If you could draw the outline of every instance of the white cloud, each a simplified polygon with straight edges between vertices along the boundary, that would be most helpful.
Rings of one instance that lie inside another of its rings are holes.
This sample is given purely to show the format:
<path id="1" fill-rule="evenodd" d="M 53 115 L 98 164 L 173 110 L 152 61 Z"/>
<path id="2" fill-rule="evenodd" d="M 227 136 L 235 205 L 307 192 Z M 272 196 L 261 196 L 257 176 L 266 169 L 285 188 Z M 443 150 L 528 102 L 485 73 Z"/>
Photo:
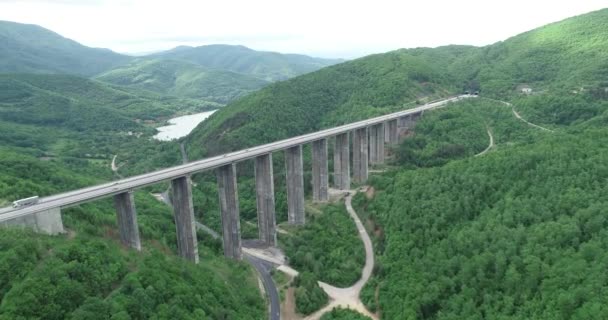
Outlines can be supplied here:
<path id="1" fill-rule="evenodd" d="M 286 52 L 294 52 L 333 57 L 350 57 L 407 47 L 459 44 L 486 45 L 548 23 L 601 8 L 608 4 L 606 0 L 565 1 L 529 0 L 491 1 L 468 0 L 454 1 L 445 0 L 407 1 L 376 0 L 372 1 L 342 1 L 312 0 L 299 2 L 271 0 L 250 1 L 242 0 L 211 1 L 187 0 L 161 1 L 157 0 L 0 0 L 0 19 L 38 24 L 89 46 L 106 47 L 122 52 L 151 51 L 173 47 L 180 44 L 197 45 L 216 43 L 242 44 L 258 49 Z"/>

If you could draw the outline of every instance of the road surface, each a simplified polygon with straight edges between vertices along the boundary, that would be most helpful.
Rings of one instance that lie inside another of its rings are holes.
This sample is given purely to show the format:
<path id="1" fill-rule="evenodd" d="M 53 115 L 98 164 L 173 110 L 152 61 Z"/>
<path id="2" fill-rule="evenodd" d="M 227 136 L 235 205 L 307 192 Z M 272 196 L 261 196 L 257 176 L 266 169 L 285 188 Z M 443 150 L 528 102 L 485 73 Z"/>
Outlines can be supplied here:
<path id="1" fill-rule="evenodd" d="M 248 254 L 244 253 L 246 260 L 254 266 L 260 275 L 264 288 L 269 299 L 270 304 L 269 319 L 272 320 L 280 320 L 280 301 L 278 291 L 274 282 L 272 278 L 271 273 L 272 269 L 276 266 L 269 262 Z"/>
<path id="2" fill-rule="evenodd" d="M 382 116 L 290 138 L 271 143 L 229 153 L 157 171 L 123 179 L 99 185 L 41 198 L 37 204 L 19 208 L 8 207 L 0 209 L 0 222 L 6 221 L 31 214 L 57 208 L 64 208 L 130 191 L 161 182 L 217 168 L 226 165 L 254 158 L 258 156 L 286 149 L 357 129 L 366 127 L 400 117 L 419 113 L 423 111 L 441 107 L 451 102 L 455 102 L 470 97 L 468 94 L 445 99 L 430 103 L 414 108 Z"/>
<path id="3" fill-rule="evenodd" d="M 493 148 L 495 144 L 494 143 L 494 139 L 491 131 L 489 127 L 487 127 L 487 133 L 489 137 L 489 143 L 488 147 L 481 152 L 475 155 L 475 157 L 482 156 Z"/>
<path id="4" fill-rule="evenodd" d="M 555 131 L 530 122 L 525 119 L 515 110 L 515 106 L 512 104 L 508 102 L 484 97 L 483 99 L 494 101 L 508 106 L 512 108 L 512 112 L 516 118 L 525 123 L 529 125 L 545 131 L 551 132 Z"/>
<path id="5" fill-rule="evenodd" d="M 512 111 L 515 116 L 515 117 L 529 125 L 545 131 L 552 132 L 554 131 L 552 130 L 535 124 L 528 121 L 521 117 L 519 113 L 518 113 L 510 103 L 507 103 L 507 104 L 512 106 Z"/>
<path id="6" fill-rule="evenodd" d="M 366 255 L 366 259 L 361 278 L 352 286 L 348 288 L 338 288 L 322 282 L 318 282 L 322 289 L 327 293 L 331 300 L 329 304 L 320 310 L 305 318 L 307 320 L 316 320 L 320 319 L 322 315 L 332 310 L 337 307 L 340 307 L 352 309 L 375 320 L 379 319 L 378 316 L 372 313 L 364 306 L 359 297 L 362 289 L 368 281 L 371 276 L 374 266 L 374 256 L 372 242 L 365 228 L 352 206 L 352 197 L 358 191 L 350 191 L 345 200 L 346 209 L 351 217 L 355 222 L 360 237 L 364 245 Z"/>

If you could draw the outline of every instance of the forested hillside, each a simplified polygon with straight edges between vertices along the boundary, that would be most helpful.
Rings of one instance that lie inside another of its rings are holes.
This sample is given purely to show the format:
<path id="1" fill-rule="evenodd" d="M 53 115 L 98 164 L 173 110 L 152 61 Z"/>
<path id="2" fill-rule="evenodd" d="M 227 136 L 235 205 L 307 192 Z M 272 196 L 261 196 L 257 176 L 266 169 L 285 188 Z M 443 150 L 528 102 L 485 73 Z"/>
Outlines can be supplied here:
<path id="1" fill-rule="evenodd" d="M 129 61 L 131 57 L 119 54 L 106 49 L 89 48 L 69 39 L 63 37 L 49 30 L 36 25 L 23 24 L 6 21 L 0 21 L 0 73 L 63 73 L 90 76 L 94 75 Z"/>
<path id="2" fill-rule="evenodd" d="M 481 157 L 465 159 L 426 169 L 403 169 L 371 179 L 376 192 L 373 200 L 357 199 L 360 211 L 374 222 L 381 235 L 376 238 L 377 262 L 374 280 L 365 294 L 369 306 L 379 309 L 385 319 L 471 319 L 494 318 L 527 319 L 605 319 L 608 315 L 605 305 L 606 278 L 603 268 L 608 258 L 604 253 L 608 247 L 605 216 L 608 143 L 606 126 L 575 127 L 551 133 L 524 125 L 518 129 L 523 135 L 498 135 L 499 148 Z M 408 153 L 414 146 L 407 144 L 400 152 Z M 468 114 L 462 112 L 461 117 L 468 118 Z M 374 298 L 377 288 L 379 301 Z M 441 121 L 434 126 L 443 126 Z"/>
<path id="3" fill-rule="evenodd" d="M 434 63 L 432 58 L 424 56 L 418 57 L 408 53 L 393 52 L 385 54 L 376 55 L 325 68 L 319 71 L 289 80 L 271 85 L 231 104 L 229 108 L 216 113 L 207 121 L 196 129 L 187 139 L 192 150 L 200 148 L 202 154 L 213 154 L 241 147 L 250 146 L 313 131 L 327 126 L 346 123 L 384 113 L 401 108 L 403 104 L 415 104 L 417 99 L 443 96 L 459 91 L 460 87 L 455 85 L 458 81 L 443 72 L 440 64 Z M 272 123 L 272 128 L 266 125 Z"/>
<path id="4" fill-rule="evenodd" d="M 79 236 L 74 239 L 43 236 L 17 230 L 4 230 L 0 235 L 0 256 L 2 275 L 0 282 L 0 319 L 151 319 L 263 319 L 266 311 L 250 269 L 210 255 L 204 255 L 205 260 L 198 266 L 177 257 L 167 255 L 157 248 L 150 248 L 140 255 L 125 250 L 115 242 L 104 239 Z"/>
<path id="5" fill-rule="evenodd" d="M 602 319 L 608 317 L 604 308 L 606 285 L 602 268 L 606 263 L 606 225 L 603 221 L 607 155 L 608 88 L 605 56 L 608 46 L 603 35 L 607 29 L 608 13 L 606 9 L 562 21 L 483 48 L 456 46 L 436 48 L 405 49 L 355 60 L 269 86 L 228 106 L 197 128 L 187 139 L 188 148 L 200 157 L 272 141 L 404 108 L 411 104 L 468 90 L 479 90 L 482 96 L 477 100 L 426 114 L 413 134 L 394 150 L 397 169 L 370 181 L 376 192 L 374 199 L 356 198 L 358 208 L 373 226 L 378 260 L 374 275 L 362 298 L 371 309 L 379 312 L 384 319 L 507 319 Z M 487 154 L 477 157 L 489 144 L 488 131 L 497 143 Z M 517 118 L 515 112 L 525 119 L 554 131 L 540 130 Z M 311 247 L 309 261 L 322 260 L 322 254 Z M 514 106 L 496 102 L 493 98 L 510 101 Z M 521 87 L 532 88 L 531 94 L 522 93 Z M 304 248 L 288 249 L 292 255 Z M 245 171 L 240 181 L 249 179 Z M 281 171 L 281 161 L 274 159 Z"/>
<path id="6" fill-rule="evenodd" d="M 425 114 L 413 133 L 393 149 L 388 173 L 371 176 L 372 196 L 357 196 L 353 203 L 373 235 L 377 263 L 371 281 L 361 294 L 363 302 L 386 319 L 607 319 L 605 266 L 608 262 L 606 183 L 608 176 L 608 74 L 607 9 L 552 24 L 486 47 L 455 46 L 398 50 L 354 60 L 270 85 L 229 104 L 196 129 L 186 140 L 186 150 L 193 159 L 264 143 L 405 108 L 467 90 L 480 90 L 479 98 Z M 68 234 L 51 238 L 22 231 L 0 232 L 0 319 L 35 318 L 44 313 L 56 318 L 95 319 L 163 318 L 260 319 L 267 313 L 250 268 L 221 258 L 221 243 L 199 233 L 201 265 L 195 267 L 176 258 L 175 227 L 170 208 L 149 194 L 166 190 L 166 183 L 136 192 L 135 198 L 144 251 L 138 255 L 118 245 L 115 212 L 110 198 L 62 211 Z M 181 69 L 174 80 L 163 64 L 151 62 L 149 66 L 136 63 L 121 69 L 112 81 L 132 81 L 128 88 L 69 75 L 0 75 L 0 206 L 24 196 L 52 194 L 117 178 L 110 168 L 111 156 L 118 155 L 124 176 L 181 163 L 178 144 L 152 141 L 151 123 L 171 115 L 178 106 L 184 111 L 215 105 L 209 102 L 165 96 L 195 94 L 196 88 L 180 84 L 179 77 L 205 82 L 205 78 Z M 315 284 L 316 278 L 345 286 L 356 280 L 363 257 L 354 231 L 341 207 L 328 206 L 320 213 L 307 206 L 310 224 L 279 238 L 290 259 L 305 275 L 298 281 L 301 312 L 311 312 L 327 299 Z M 266 79 L 298 74 L 285 56 L 269 62 L 242 47 L 181 48 L 159 55 L 201 64 L 205 68 L 220 67 Z M 195 175 L 193 193 L 196 219 L 218 230 L 220 223 L 215 176 L 211 172 Z M 244 238 L 256 237 L 256 209 L 252 163 L 239 165 L 239 198 Z M 274 154 L 277 221 L 286 219 L 285 169 L 281 153 Z M 204 66 L 207 49 L 236 51 Z M 348 311 L 339 310 L 326 315 L 325 319 L 359 319 Z M 310 168 L 310 149 L 304 148 L 304 168 Z M 237 97 L 228 91 L 204 93 L 224 97 Z M 516 117 L 522 117 L 551 130 L 541 130 Z M 490 133 L 497 145 L 480 154 L 488 145 Z M 307 195 L 310 188 L 310 172 L 304 174 Z M 38 72 L 68 72 L 56 67 Z M 533 92 L 524 95 L 520 88 L 529 87 Z M 248 59 L 258 59 L 266 64 L 257 65 Z M 151 78 L 138 79 L 139 72 Z M 492 99 L 512 102 L 511 106 Z"/>
<path id="7" fill-rule="evenodd" d="M 197 64 L 204 67 L 225 70 L 248 75 L 268 81 L 274 81 L 283 80 L 320 69 L 327 66 L 341 62 L 343 60 L 335 59 L 325 59 L 317 58 L 296 54 L 284 54 L 273 52 L 256 51 L 243 46 L 229 45 L 207 45 L 196 47 L 181 46 L 171 50 L 151 55 L 167 59 L 175 59 L 182 60 Z"/>
<path id="8" fill-rule="evenodd" d="M 608 27 L 608 8 L 549 25 L 485 47 L 450 46 L 435 48 L 402 49 L 387 53 L 370 56 L 329 67 L 313 73 L 271 85 L 232 104 L 199 126 L 188 139 L 189 145 L 201 150 L 201 155 L 215 154 L 224 151 L 271 141 L 388 112 L 418 100 L 459 93 L 465 90 L 478 90 L 485 96 L 512 99 L 522 97 L 518 89 L 522 85 L 531 86 L 533 94 L 518 100 L 518 104 L 534 104 L 532 108 L 526 108 L 526 113 L 534 113 L 534 109 L 544 108 L 541 113 L 546 123 L 566 124 L 559 120 L 562 112 L 579 114 L 573 121 L 582 121 L 600 113 L 596 104 L 597 98 L 606 97 L 608 73 L 608 43 L 604 35 Z M 569 102 L 584 105 L 583 109 L 569 107 Z M 273 123 L 272 131 L 267 129 L 266 123 Z M 542 103 L 546 99 L 552 99 L 550 103 Z"/>
<path id="9" fill-rule="evenodd" d="M 162 59 L 138 59 L 126 65 L 111 70 L 96 77 L 97 80 L 124 86 L 152 91 L 165 95 L 187 98 L 200 99 L 225 104 L 237 99 L 268 84 L 267 81 L 242 74 L 216 69 L 209 69 L 196 64 L 183 61 Z"/>

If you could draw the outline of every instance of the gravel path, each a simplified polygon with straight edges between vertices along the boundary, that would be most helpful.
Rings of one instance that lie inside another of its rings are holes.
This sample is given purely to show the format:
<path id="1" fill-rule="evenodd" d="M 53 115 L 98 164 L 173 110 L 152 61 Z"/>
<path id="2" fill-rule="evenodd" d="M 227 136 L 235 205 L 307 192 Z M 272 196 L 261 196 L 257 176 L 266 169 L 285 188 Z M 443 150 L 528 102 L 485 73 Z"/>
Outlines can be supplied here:
<path id="1" fill-rule="evenodd" d="M 313 314 L 305 318 L 307 320 L 315 320 L 320 319 L 322 315 L 337 307 L 348 308 L 354 310 L 375 320 L 379 319 L 378 316 L 372 313 L 364 306 L 359 297 L 361 290 L 370 278 L 374 267 L 374 256 L 372 242 L 366 230 L 352 206 L 352 197 L 357 191 L 350 191 L 345 199 L 346 208 L 351 217 L 355 222 L 360 237 L 364 244 L 366 255 L 366 259 L 361 278 L 352 286 L 348 288 L 338 288 L 322 282 L 319 282 L 320 287 L 330 296 L 330 303 L 326 306 Z"/>
<path id="2" fill-rule="evenodd" d="M 488 152 L 489 151 L 495 146 L 494 141 L 494 139 L 491 131 L 489 127 L 487 127 L 487 133 L 489 137 L 489 143 L 488 147 L 481 152 L 475 155 L 475 157 L 481 156 Z"/>

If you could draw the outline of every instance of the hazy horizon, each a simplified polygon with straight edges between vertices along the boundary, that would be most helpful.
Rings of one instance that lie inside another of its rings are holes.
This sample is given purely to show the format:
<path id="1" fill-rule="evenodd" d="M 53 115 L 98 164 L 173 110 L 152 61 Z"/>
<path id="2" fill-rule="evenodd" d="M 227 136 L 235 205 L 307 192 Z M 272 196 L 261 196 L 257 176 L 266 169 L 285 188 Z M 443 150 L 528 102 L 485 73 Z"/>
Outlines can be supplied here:
<path id="1" fill-rule="evenodd" d="M 158 0 L 149 1 L 129 0 L 0 0 L 0 20 L 5 20 L 39 25 L 88 46 L 108 49 L 125 54 L 139 55 L 167 50 L 181 45 L 196 46 L 215 44 L 242 45 L 256 50 L 303 54 L 325 58 L 351 58 L 403 48 L 422 47 L 434 47 L 453 44 L 481 46 L 497 42 L 549 23 L 600 9 L 607 5 L 606 1 L 594 0 L 581 2 L 561 1 L 529 1 L 517 0 L 506 3 L 489 3 L 482 1 L 466 0 L 457 3 L 437 0 L 420 3 L 403 3 L 385 0 L 355 3 L 342 1 L 327 3 L 317 0 L 307 2 L 305 6 L 288 6 L 277 0 L 252 3 L 244 1 L 233 3 L 202 3 L 192 0 L 173 1 L 169 6 Z"/>

